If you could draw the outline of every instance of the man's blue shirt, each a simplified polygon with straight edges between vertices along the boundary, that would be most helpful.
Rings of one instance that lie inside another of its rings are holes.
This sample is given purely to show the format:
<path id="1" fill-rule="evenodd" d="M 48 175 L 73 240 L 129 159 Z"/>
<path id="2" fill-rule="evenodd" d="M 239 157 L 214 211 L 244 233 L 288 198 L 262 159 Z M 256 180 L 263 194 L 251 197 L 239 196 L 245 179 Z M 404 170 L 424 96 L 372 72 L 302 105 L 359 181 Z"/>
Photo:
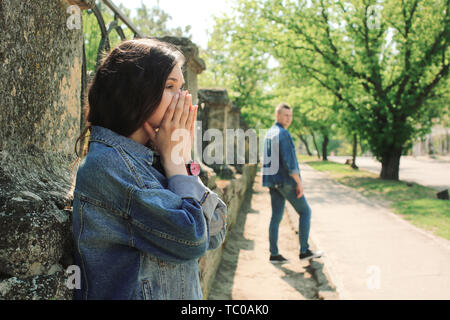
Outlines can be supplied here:
<path id="1" fill-rule="evenodd" d="M 296 173 L 300 175 L 300 172 L 296 155 L 294 143 L 290 134 L 280 123 L 276 122 L 275 123 L 266 134 L 264 142 L 264 156 L 262 172 L 263 176 L 263 186 L 272 187 L 289 183 L 296 183 L 290 175 Z"/>

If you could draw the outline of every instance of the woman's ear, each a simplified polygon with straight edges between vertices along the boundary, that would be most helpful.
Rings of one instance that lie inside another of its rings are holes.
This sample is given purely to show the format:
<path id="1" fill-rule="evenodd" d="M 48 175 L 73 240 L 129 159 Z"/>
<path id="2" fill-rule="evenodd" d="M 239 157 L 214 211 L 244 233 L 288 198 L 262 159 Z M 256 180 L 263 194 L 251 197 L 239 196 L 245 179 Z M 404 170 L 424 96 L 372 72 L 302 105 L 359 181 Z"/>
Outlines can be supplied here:
<path id="1" fill-rule="evenodd" d="M 148 119 L 143 125 L 142 127 L 143 131 L 147 136 L 148 140 L 145 146 L 155 151 L 156 151 L 155 146 L 156 145 L 152 142 L 155 140 L 158 129 L 155 130 L 149 123 Z"/>
<path id="2" fill-rule="evenodd" d="M 154 128 L 149 124 L 149 120 L 145 121 L 142 127 L 144 131 L 148 136 L 151 141 L 153 141 L 156 137 L 156 132 Z"/>

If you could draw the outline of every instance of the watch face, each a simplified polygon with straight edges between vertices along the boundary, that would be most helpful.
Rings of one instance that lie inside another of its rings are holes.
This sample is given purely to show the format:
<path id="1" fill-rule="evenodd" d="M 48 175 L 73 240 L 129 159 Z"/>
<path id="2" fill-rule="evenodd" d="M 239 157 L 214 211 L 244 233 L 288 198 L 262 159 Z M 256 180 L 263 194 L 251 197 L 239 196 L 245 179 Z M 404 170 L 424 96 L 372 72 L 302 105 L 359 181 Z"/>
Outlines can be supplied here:
<path id="1" fill-rule="evenodd" d="M 200 165 L 198 163 L 194 162 L 193 161 L 190 165 L 190 170 L 192 175 L 194 176 L 198 176 L 200 173 Z"/>

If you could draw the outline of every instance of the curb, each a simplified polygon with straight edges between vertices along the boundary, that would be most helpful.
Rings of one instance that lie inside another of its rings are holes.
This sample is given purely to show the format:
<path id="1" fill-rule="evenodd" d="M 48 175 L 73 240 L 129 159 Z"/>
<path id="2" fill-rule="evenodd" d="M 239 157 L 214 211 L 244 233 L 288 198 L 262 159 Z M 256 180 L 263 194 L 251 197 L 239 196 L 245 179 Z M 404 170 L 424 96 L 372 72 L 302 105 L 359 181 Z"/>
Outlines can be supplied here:
<path id="1" fill-rule="evenodd" d="M 327 266 L 326 256 L 320 258 L 309 261 L 309 265 L 305 267 L 312 275 L 317 283 L 317 296 L 319 300 L 341 300 L 341 295 L 338 288 L 335 284 L 334 277 L 330 275 L 332 274 Z M 286 205 L 285 212 L 287 212 L 289 223 L 292 229 L 298 234 L 298 223 L 299 219 L 298 215 L 295 210 L 290 203 L 286 200 Z M 317 247 L 312 236 L 310 235 L 309 242 L 311 247 L 315 250 Z"/>

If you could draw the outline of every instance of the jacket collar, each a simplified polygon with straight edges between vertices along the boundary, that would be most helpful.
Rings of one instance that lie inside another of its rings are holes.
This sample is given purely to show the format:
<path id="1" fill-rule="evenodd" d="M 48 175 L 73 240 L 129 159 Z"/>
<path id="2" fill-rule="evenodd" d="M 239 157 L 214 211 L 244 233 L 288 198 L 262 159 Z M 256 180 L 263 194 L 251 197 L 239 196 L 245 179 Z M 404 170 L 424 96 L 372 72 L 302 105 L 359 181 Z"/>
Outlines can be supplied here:
<path id="1" fill-rule="evenodd" d="M 109 129 L 99 126 L 91 126 L 90 141 L 100 142 L 109 145 L 116 147 L 119 146 L 125 150 L 136 156 L 140 157 L 146 160 L 151 164 L 153 163 L 153 159 L 155 155 L 155 152 L 143 145 L 131 139 L 121 135 Z"/>
<path id="2" fill-rule="evenodd" d="M 283 128 L 284 130 L 284 128 L 280 123 L 276 122 L 275 121 L 275 125 L 279 127 L 279 128 Z"/>

